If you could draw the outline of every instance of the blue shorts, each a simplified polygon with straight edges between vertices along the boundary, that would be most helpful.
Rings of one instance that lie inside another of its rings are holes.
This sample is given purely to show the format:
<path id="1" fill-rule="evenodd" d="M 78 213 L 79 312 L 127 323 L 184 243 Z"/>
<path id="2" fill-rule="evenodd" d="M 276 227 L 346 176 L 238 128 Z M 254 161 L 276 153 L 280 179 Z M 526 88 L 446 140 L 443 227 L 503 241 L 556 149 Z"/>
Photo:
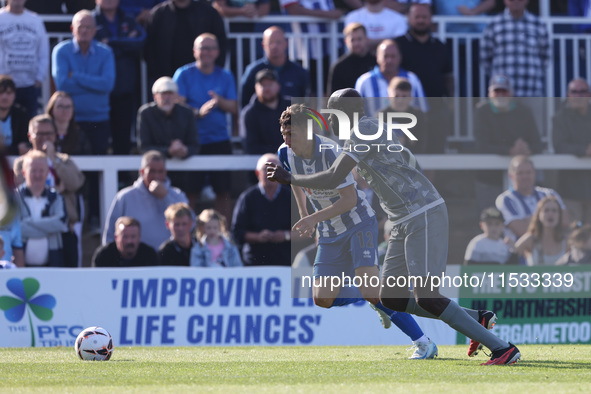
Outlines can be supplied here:
<path id="1" fill-rule="evenodd" d="M 354 276 L 355 269 L 361 267 L 377 265 L 378 257 L 377 247 L 379 242 L 378 237 L 378 228 L 376 216 L 356 226 L 352 229 L 335 237 L 319 239 L 316 257 L 314 264 L 314 277 L 331 276 Z"/>

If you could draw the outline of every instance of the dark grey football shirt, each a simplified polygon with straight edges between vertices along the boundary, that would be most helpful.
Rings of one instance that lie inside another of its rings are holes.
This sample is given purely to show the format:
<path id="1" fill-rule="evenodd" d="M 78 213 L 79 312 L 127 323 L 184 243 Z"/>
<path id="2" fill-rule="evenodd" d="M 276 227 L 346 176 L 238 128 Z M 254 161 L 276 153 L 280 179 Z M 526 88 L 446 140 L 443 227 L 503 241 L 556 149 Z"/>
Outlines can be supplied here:
<path id="1" fill-rule="evenodd" d="M 357 171 L 370 185 L 379 198 L 382 207 L 389 217 L 396 224 L 409 219 L 435 206 L 444 203 L 443 199 L 433 185 L 423 174 L 413 154 L 407 149 L 397 152 L 400 147 L 394 146 L 400 143 L 393 132 L 392 140 L 387 140 L 386 125 L 383 125 L 383 132 L 376 140 L 368 141 L 361 139 L 352 130 L 351 137 L 343 146 L 343 153 L 348 155 L 357 162 Z M 359 121 L 358 128 L 359 133 L 365 136 L 375 135 L 379 127 L 379 119 L 364 117 Z"/>

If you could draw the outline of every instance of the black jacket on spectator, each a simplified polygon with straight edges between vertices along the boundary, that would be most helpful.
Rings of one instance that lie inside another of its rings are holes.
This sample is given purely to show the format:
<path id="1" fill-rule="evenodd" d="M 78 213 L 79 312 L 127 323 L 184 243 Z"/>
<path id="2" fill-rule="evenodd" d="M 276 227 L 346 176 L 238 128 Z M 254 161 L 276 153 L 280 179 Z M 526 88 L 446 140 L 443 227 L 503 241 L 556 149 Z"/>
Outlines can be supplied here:
<path id="1" fill-rule="evenodd" d="M 11 109 L 9 115 L 11 118 L 12 138 L 12 142 L 8 149 L 8 154 L 13 155 L 19 155 L 18 148 L 19 143 L 24 142 L 29 146 L 28 133 L 28 125 L 29 119 L 26 112 L 17 104 L 14 104 Z M 3 121 L 7 119 L 1 119 Z"/>
<path id="2" fill-rule="evenodd" d="M 97 267 L 131 267 L 154 266 L 158 265 L 158 258 L 155 250 L 151 247 L 141 242 L 134 258 L 130 260 L 124 259 L 116 246 L 115 241 L 100 247 L 95 252 L 92 259 L 92 266 Z"/>
<path id="3" fill-rule="evenodd" d="M 26 4 L 26 8 L 30 10 L 39 14 L 63 14 L 62 4 L 65 3 L 67 14 L 73 14 L 82 9 L 81 5 L 79 0 L 27 0 Z"/>
<path id="4" fill-rule="evenodd" d="M 188 7 L 180 10 L 176 8 L 173 2 L 169 0 L 153 8 L 150 13 L 150 18 L 147 26 L 146 57 L 149 81 L 150 84 L 161 76 L 173 76 L 177 68 L 196 61 L 193 55 L 193 41 L 201 34 L 207 32 L 214 34 L 217 38 L 219 46 L 219 56 L 216 61 L 217 66 L 224 67 L 226 48 L 226 34 L 223 20 L 219 14 L 209 3 L 202 1 L 192 1 Z"/>
<path id="5" fill-rule="evenodd" d="M 279 119 L 282 113 L 290 104 L 290 102 L 281 97 L 276 108 L 272 109 L 263 104 L 257 99 L 255 94 L 249 103 L 242 111 L 242 116 L 245 135 L 244 136 L 245 150 L 247 154 L 258 154 L 273 153 L 277 152 L 278 147 L 283 143 L 283 138 L 280 132 Z"/>
<path id="6" fill-rule="evenodd" d="M 447 46 L 437 39 L 432 36 L 426 42 L 422 43 L 417 40 L 409 33 L 396 39 L 402 58 L 401 67 L 407 70 L 415 73 L 420 80 L 425 92 L 426 97 L 446 97 L 451 95 L 447 90 L 446 81 L 446 75 L 451 74 L 453 69 L 450 50 Z"/>
<path id="7" fill-rule="evenodd" d="M 269 201 L 261 192 L 258 183 L 245 191 L 239 196 L 234 209 L 232 224 L 232 236 L 242 252 L 244 265 L 278 265 L 291 266 L 291 245 L 289 241 L 277 243 L 254 243 L 250 244 L 245 242 L 245 232 L 259 232 L 265 229 L 272 231 L 280 230 L 285 231 L 291 231 L 291 189 L 280 185 L 279 193 L 273 201 Z"/>
<path id="8" fill-rule="evenodd" d="M 514 99 L 513 103 L 514 107 L 506 112 L 497 112 L 488 100 L 478 105 L 474 117 L 474 130 L 477 147 L 476 152 L 509 156 L 509 151 L 517 139 L 521 138 L 528 144 L 532 154 L 536 154 L 542 152 L 542 142 L 534 119 L 530 109 Z M 503 171 L 497 170 L 484 170 L 477 172 L 477 178 L 480 182 L 491 185 L 502 185 Z"/>
<path id="9" fill-rule="evenodd" d="M 190 248 L 184 248 L 177 243 L 172 239 L 165 242 L 160 246 L 158 251 L 159 263 L 160 265 L 169 266 L 190 266 L 191 249 L 193 244 L 192 241 Z"/>
<path id="10" fill-rule="evenodd" d="M 362 57 L 349 53 L 348 53 L 341 56 L 330 68 L 327 80 L 327 90 L 328 94 L 331 94 L 337 90 L 348 88 L 354 88 L 357 80 L 361 75 L 372 70 L 376 64 L 376 57 L 368 53 Z"/>
<path id="11" fill-rule="evenodd" d="M 187 146 L 189 156 L 195 155 L 199 152 L 199 148 L 197 128 L 193 111 L 187 106 L 180 104 L 176 104 L 173 109 L 171 114 L 167 116 L 164 111 L 160 110 L 155 102 L 151 102 L 143 105 L 138 112 L 137 123 L 136 127 L 138 131 L 138 147 L 142 153 L 152 150 L 157 150 L 169 158 L 168 149 L 172 140 L 178 139 Z"/>
<path id="12" fill-rule="evenodd" d="M 585 156 L 585 152 L 591 141 L 591 105 L 587 113 L 583 115 L 571 109 L 567 105 L 563 105 L 556 114 L 553 119 L 553 130 L 552 134 L 555 153 L 564 154 L 572 154 L 580 157 Z M 591 172 L 588 170 L 570 170 L 560 172 L 558 190 L 561 196 L 566 199 L 581 200 L 591 200 Z"/>
<path id="13" fill-rule="evenodd" d="M 515 100 L 513 108 L 506 112 L 496 112 L 488 101 L 478 106 L 475 112 L 475 137 L 478 145 L 477 152 L 504 155 L 508 155 L 511 148 L 517 139 L 521 138 L 528 144 L 532 154 L 540 153 L 542 150 L 542 142 L 534 119 L 530 109 L 524 105 Z"/>

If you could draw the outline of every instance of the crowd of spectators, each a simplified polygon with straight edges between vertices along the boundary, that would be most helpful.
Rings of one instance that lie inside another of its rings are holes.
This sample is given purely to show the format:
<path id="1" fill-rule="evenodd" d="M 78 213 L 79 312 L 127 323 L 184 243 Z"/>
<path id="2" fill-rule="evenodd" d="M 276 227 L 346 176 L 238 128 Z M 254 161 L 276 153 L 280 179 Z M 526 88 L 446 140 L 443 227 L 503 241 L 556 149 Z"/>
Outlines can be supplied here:
<path id="1" fill-rule="evenodd" d="M 488 96 L 476 106 L 474 123 L 475 151 L 513 157 L 508 173 L 512 186 L 503 193 L 501 173 L 479 172 L 475 188 L 483 233 L 471 242 L 466 252 L 467 263 L 552 264 L 560 259 L 565 264 L 588 260 L 591 207 L 591 173 L 584 171 L 561 173 L 556 191 L 536 186 L 536 172 L 528 156 L 544 150 L 535 117 L 538 109 L 520 98 L 542 96 L 551 49 L 545 22 L 535 14 L 536 1 L 523 0 L 365 0 L 324 1 L 279 0 L 283 13 L 344 21 L 343 55 L 331 65 L 326 39 L 294 40 L 296 59 L 288 58 L 286 31 L 326 33 L 327 24 L 295 22 L 288 26 L 235 25 L 241 32 L 261 31 L 263 56 L 240 71 L 241 80 L 236 82 L 236 69 L 224 69 L 226 55 L 237 56 L 225 30 L 224 19 L 240 16 L 256 19 L 272 12 L 277 6 L 266 0 L 249 3 L 227 0 L 73 0 L 65 1 L 5 0 L 0 13 L 0 132 L 6 153 L 17 157 L 13 164 L 21 215 L 0 230 L 3 259 L 19 266 L 82 266 L 82 229 L 84 222 L 102 229 L 102 244 L 91 259 L 94 266 L 179 265 L 193 266 L 290 265 L 291 191 L 266 180 L 264 163 L 278 161 L 272 154 L 282 142 L 277 119 L 292 97 L 322 96 L 340 88 L 355 87 L 366 99 L 367 113 L 412 112 L 419 119 L 418 142 L 399 137 L 414 153 L 444 153 L 453 111 L 442 98 L 455 96 L 451 48 L 433 35 L 432 15 L 496 14 L 490 24 L 449 24 L 449 32 L 481 32 L 479 59 L 488 78 Z M 591 157 L 589 85 L 583 77 L 570 80 L 565 101 L 557 108 L 551 133 L 554 152 Z M 243 144 L 238 151 L 261 156 L 255 171 L 257 183 L 245 189 L 233 205 L 230 172 L 167 174 L 165 161 L 199 155 L 233 155 L 232 134 L 241 137 Z M 143 153 L 138 179 L 115 196 L 105 223 L 98 223 L 98 176 L 94 173 L 83 174 L 76 165 L 76 155 L 124 155 Z M 50 48 L 45 26 L 39 14 L 72 14 L 71 37 Z M 211 186 L 215 194 L 214 207 L 195 215 L 196 200 L 204 187 Z M 585 17 L 590 10 L 584 1 L 569 0 L 567 9 L 551 4 L 559 13 Z M 42 84 L 50 74 L 55 92 L 39 116 Z M 147 83 L 154 102 L 141 103 L 141 85 Z M 140 59 L 147 61 L 147 82 L 140 79 Z M 326 85 L 319 88 L 317 70 L 321 70 Z M 589 26 L 575 26 L 574 31 L 587 31 Z M 569 236 L 569 219 L 576 222 Z"/>

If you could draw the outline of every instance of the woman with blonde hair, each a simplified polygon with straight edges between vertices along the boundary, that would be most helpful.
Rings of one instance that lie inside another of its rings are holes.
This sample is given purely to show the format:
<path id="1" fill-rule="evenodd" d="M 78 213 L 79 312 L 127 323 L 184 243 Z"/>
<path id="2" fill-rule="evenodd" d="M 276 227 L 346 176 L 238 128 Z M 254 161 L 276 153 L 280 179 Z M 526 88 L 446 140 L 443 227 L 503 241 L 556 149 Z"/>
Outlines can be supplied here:
<path id="1" fill-rule="evenodd" d="M 243 266 L 238 250 L 234 244 L 230 241 L 228 232 L 225 223 L 225 217 L 213 209 L 204 209 L 198 217 L 197 230 L 196 237 L 197 241 L 193 246 L 191 250 L 191 266 L 204 267 L 234 267 Z"/>
<path id="2" fill-rule="evenodd" d="M 562 225 L 562 220 L 563 212 L 557 198 L 553 196 L 547 196 L 538 202 L 536 209 L 533 215 L 526 233 L 516 242 L 515 247 L 517 252 L 524 255 L 528 266 L 543 265 L 553 265 L 566 252 L 566 245 L 565 234 Z"/>

